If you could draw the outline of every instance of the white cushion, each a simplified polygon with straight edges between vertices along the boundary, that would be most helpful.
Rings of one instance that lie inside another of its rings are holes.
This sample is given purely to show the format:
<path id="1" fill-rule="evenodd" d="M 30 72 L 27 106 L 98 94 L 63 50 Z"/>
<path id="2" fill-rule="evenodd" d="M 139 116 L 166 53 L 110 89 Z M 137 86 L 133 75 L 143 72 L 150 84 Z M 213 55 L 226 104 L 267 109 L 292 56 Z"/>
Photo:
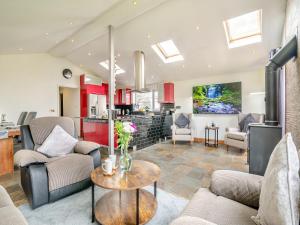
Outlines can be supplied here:
<path id="1" fill-rule="evenodd" d="M 272 153 L 263 179 L 260 197 L 258 215 L 254 217 L 251 217 L 256 224 L 261 225 L 299 225 L 299 219 L 298 205 L 299 195 L 299 161 L 296 146 L 294 144 L 290 133 L 287 133 L 277 145 Z"/>
<path id="2" fill-rule="evenodd" d="M 50 157 L 60 156 L 68 154 L 72 152 L 78 140 L 73 137 L 68 133 L 61 127 L 58 125 L 56 125 L 50 134 L 46 139 L 41 146 L 37 148 L 37 151 L 42 153 Z"/>
<path id="3" fill-rule="evenodd" d="M 183 128 L 176 128 L 175 134 L 176 133 L 178 135 L 190 135 L 191 133 L 191 129 Z"/>
<path id="4" fill-rule="evenodd" d="M 246 137 L 246 133 L 242 132 L 231 132 L 227 133 L 227 138 L 238 140 L 244 141 Z"/>

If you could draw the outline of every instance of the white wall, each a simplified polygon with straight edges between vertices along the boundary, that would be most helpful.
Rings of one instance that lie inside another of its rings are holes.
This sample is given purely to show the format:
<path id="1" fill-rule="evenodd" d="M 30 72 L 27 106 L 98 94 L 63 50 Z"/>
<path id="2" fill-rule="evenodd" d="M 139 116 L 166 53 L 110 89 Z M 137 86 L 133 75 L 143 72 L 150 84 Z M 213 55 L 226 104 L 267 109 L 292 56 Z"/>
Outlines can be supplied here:
<path id="1" fill-rule="evenodd" d="M 37 111 L 37 116 L 55 116 L 59 115 L 59 86 L 78 88 L 80 84 L 79 81 L 79 76 L 85 72 L 67 60 L 66 59 L 53 57 L 48 54 L 19 54 L 17 55 L 0 55 L 0 80 L 1 84 L 0 89 L 0 113 L 6 113 L 9 121 L 16 122 L 19 116 L 22 111 Z M 70 68 L 73 73 L 73 77 L 67 81 L 62 75 L 62 70 L 65 68 Z"/>
<path id="2" fill-rule="evenodd" d="M 236 82 L 242 81 L 242 111 L 245 113 L 253 112 L 254 113 L 265 113 L 265 106 L 264 99 L 265 95 L 250 95 L 250 93 L 255 92 L 264 92 L 265 88 L 264 71 L 263 69 L 251 72 L 231 74 L 218 75 L 202 77 L 198 79 L 189 80 L 174 82 L 175 86 L 175 100 L 176 106 L 181 106 L 181 108 L 175 112 L 183 112 L 192 113 L 192 87 L 199 85 L 223 83 Z M 220 127 L 219 134 L 219 139 L 223 140 L 226 127 L 236 127 L 238 122 L 237 121 L 237 115 L 220 115 L 202 114 L 198 115 L 194 114 L 193 116 L 196 127 L 196 138 L 204 138 L 204 127 L 214 121 L 216 125 Z"/>

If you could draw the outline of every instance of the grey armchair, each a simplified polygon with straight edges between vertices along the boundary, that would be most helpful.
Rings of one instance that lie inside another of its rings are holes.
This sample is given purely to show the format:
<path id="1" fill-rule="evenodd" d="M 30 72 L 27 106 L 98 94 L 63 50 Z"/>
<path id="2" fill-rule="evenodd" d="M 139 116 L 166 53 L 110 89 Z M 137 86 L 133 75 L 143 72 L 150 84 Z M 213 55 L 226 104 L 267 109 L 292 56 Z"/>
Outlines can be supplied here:
<path id="1" fill-rule="evenodd" d="M 6 190 L 0 184 L 0 225 L 28 225 L 27 221 L 19 210 L 14 204 Z"/>
<path id="2" fill-rule="evenodd" d="M 209 189 L 201 188 L 195 194 L 192 199 L 183 212 L 180 217 L 173 221 L 170 225 L 189 225 L 193 224 L 198 225 L 254 225 L 256 224 L 251 220 L 251 216 L 257 215 L 257 210 L 259 203 L 259 199 L 263 177 L 256 175 L 235 171 L 225 170 L 218 170 L 213 173 L 210 187 Z"/>
<path id="3" fill-rule="evenodd" d="M 15 164 L 19 166 L 21 171 L 21 184 L 24 191 L 32 208 L 36 208 L 44 204 L 55 201 L 59 199 L 79 191 L 90 186 L 90 174 L 94 168 L 100 166 L 100 156 L 99 145 L 93 142 L 79 141 L 75 147 L 74 152 L 64 156 L 48 158 L 48 157 L 36 151 L 36 150 L 46 139 L 56 125 L 60 126 L 67 132 L 74 137 L 77 138 L 74 121 L 70 118 L 64 117 L 43 117 L 32 120 L 29 125 L 21 126 L 21 133 L 23 148 L 15 154 Z"/>

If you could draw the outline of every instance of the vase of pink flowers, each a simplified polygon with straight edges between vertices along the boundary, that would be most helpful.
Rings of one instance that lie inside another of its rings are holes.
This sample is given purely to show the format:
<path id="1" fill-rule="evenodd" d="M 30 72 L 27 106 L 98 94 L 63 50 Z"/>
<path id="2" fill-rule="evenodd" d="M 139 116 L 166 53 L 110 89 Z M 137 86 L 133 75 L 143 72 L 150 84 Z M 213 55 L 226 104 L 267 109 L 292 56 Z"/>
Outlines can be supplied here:
<path id="1" fill-rule="evenodd" d="M 116 121 L 115 126 L 118 136 L 118 145 L 121 150 L 121 155 L 119 160 L 120 168 L 122 173 L 126 173 L 126 172 L 130 171 L 132 164 L 132 158 L 128 152 L 128 148 L 129 144 L 133 137 L 133 133 L 137 131 L 135 124 L 134 124 L 131 122 L 126 122 Z"/>

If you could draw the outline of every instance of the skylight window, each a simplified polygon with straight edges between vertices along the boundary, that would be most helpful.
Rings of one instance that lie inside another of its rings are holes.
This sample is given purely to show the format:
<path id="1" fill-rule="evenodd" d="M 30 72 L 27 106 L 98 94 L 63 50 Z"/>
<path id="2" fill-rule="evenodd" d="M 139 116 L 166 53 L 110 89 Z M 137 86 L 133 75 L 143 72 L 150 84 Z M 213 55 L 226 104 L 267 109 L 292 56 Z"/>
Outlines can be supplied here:
<path id="1" fill-rule="evenodd" d="M 161 42 L 151 46 L 153 49 L 163 61 L 165 63 L 170 63 L 184 60 L 183 56 L 180 53 L 178 49 L 172 40 L 166 40 L 168 41 Z"/>
<path id="2" fill-rule="evenodd" d="M 223 22 L 224 27 L 226 35 L 228 46 L 230 48 L 234 48 L 243 46 L 260 42 L 262 41 L 262 10 L 257 10 L 252 12 L 233 18 L 229 19 Z"/>
<path id="3" fill-rule="evenodd" d="M 115 73 L 116 75 L 121 74 L 127 72 L 121 68 L 116 64 L 115 65 Z M 109 70 L 109 60 L 105 60 L 107 61 L 100 62 L 99 64 L 106 69 Z"/>

